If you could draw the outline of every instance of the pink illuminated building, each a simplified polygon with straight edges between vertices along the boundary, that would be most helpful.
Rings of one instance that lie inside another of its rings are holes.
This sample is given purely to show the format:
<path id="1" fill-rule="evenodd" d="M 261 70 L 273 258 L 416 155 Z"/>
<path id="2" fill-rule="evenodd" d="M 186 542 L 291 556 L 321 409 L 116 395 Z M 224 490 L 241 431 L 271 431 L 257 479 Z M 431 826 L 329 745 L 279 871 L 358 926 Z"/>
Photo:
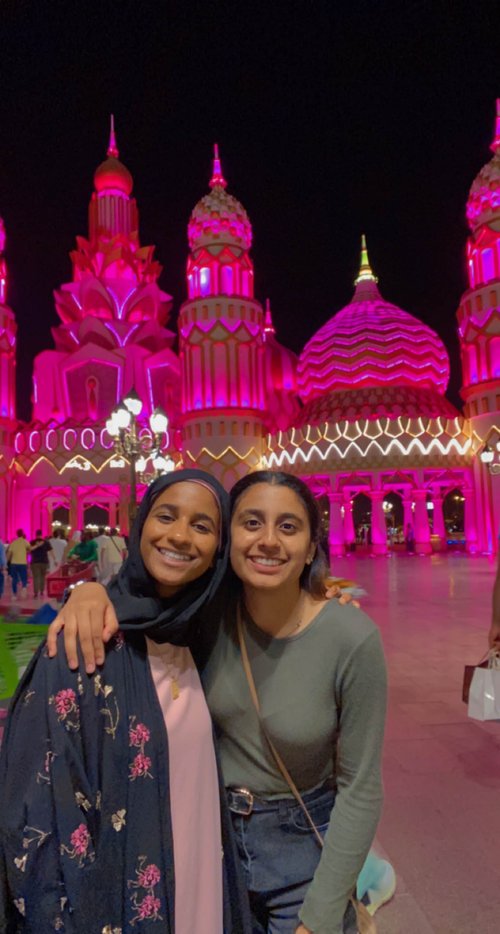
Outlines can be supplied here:
<path id="1" fill-rule="evenodd" d="M 54 346 L 37 357 L 34 370 L 33 420 L 28 426 L 16 423 L 14 393 L 15 321 L 7 305 L 3 226 L 0 241 L 0 382 L 1 492 L 7 537 L 20 524 L 29 532 L 41 525 L 48 532 L 57 509 L 66 509 L 71 528 L 83 527 L 90 506 L 100 505 L 111 524 L 127 529 L 129 465 L 115 454 L 104 423 L 114 407 L 133 386 L 143 401 L 144 433 L 148 433 L 147 416 L 159 405 L 168 413 L 171 430 L 163 446 L 178 464 L 197 465 L 215 473 L 227 487 L 249 470 L 264 466 L 295 472 L 307 481 L 329 515 L 330 555 L 341 555 L 354 544 L 357 497 L 362 497 L 370 516 L 371 552 L 384 555 L 388 547 L 388 510 L 398 497 L 403 524 L 413 527 L 418 554 L 444 547 L 447 539 L 443 503 L 451 495 L 464 503 L 466 548 L 471 552 L 495 550 L 500 518 L 500 481 L 478 457 L 485 444 L 500 441 L 500 132 L 496 132 L 492 159 L 473 183 L 466 211 L 472 233 L 467 246 L 470 288 L 463 297 L 458 314 L 462 356 L 464 413 L 446 399 L 450 360 L 441 339 L 430 327 L 382 297 L 363 238 L 360 268 L 351 302 L 331 317 L 308 342 L 299 358 L 277 341 L 269 301 L 263 307 L 254 294 L 251 223 L 244 207 L 229 191 L 216 146 L 208 193 L 195 205 L 188 223 L 187 297 L 179 312 L 177 351 L 173 349 L 175 335 L 166 328 L 171 298 L 157 284 L 161 270 L 150 247 L 141 247 L 131 173 L 121 162 L 112 125 L 107 158 L 95 171 L 87 238 L 79 237 L 72 257 L 73 279 L 54 293 L 60 325 L 52 331 Z"/>

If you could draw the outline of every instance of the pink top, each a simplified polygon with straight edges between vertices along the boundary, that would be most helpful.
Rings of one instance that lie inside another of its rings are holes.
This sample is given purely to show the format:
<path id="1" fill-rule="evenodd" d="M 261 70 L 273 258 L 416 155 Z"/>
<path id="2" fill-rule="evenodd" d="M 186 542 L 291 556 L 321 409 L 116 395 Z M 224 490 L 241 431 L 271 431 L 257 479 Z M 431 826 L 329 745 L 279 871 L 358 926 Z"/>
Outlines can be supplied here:
<path id="1" fill-rule="evenodd" d="M 153 680 L 164 716 L 168 735 L 170 791 L 174 852 L 175 886 L 175 934 L 223 934 L 222 851 L 218 778 L 213 743 L 211 720 L 198 674 L 189 649 L 168 644 L 157 644 L 147 639 L 148 656 Z"/>

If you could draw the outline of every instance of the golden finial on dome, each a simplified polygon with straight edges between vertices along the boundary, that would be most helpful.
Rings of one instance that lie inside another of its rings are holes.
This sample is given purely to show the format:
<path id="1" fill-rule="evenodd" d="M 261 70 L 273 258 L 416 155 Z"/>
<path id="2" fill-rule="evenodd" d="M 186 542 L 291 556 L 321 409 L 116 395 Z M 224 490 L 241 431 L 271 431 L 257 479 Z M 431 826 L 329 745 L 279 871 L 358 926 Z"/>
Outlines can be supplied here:
<path id="1" fill-rule="evenodd" d="M 271 307 L 269 298 L 266 298 L 265 310 L 264 329 L 264 334 L 275 334 L 275 330 L 272 319 Z"/>
<path id="2" fill-rule="evenodd" d="M 378 282 L 378 278 L 374 276 L 369 261 L 367 249 L 366 238 L 364 233 L 361 238 L 361 253 L 360 268 L 358 276 L 354 281 L 354 285 L 357 286 L 360 282 L 369 281 L 377 283 Z"/>

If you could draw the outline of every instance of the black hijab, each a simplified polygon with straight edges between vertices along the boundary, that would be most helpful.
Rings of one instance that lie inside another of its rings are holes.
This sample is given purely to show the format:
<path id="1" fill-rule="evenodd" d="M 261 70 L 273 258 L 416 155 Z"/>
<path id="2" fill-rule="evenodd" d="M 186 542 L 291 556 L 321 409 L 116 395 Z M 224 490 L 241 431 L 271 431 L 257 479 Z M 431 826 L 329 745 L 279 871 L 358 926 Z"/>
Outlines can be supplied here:
<path id="1" fill-rule="evenodd" d="M 223 579 L 228 565 L 229 547 L 229 497 L 220 483 L 208 473 L 197 469 L 185 469 L 162 476 L 149 487 L 142 501 L 130 534 L 129 554 L 118 575 L 109 585 L 107 589 L 116 611 L 121 630 L 143 633 L 158 643 L 167 642 L 178 645 L 191 645 L 197 621 L 196 617 L 202 607 L 211 603 Z M 221 532 L 214 565 L 203 575 L 170 599 L 158 596 L 155 582 L 144 566 L 140 550 L 140 542 L 144 524 L 157 497 L 166 489 L 176 483 L 189 481 L 198 483 L 210 489 L 219 505 Z"/>

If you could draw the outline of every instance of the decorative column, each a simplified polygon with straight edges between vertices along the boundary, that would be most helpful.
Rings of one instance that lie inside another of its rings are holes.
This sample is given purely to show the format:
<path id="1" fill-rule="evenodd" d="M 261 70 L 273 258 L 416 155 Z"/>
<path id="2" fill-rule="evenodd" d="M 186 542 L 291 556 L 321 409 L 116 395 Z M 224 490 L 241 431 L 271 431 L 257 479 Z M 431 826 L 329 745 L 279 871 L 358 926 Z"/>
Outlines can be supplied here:
<path id="1" fill-rule="evenodd" d="M 128 508 L 129 502 L 127 488 L 128 490 L 128 483 L 127 478 L 121 477 L 119 482 L 120 484 L 120 491 L 118 512 L 119 518 L 119 526 L 121 534 L 129 534 L 129 515 Z"/>
<path id="2" fill-rule="evenodd" d="M 430 554 L 432 550 L 430 539 L 430 531 L 426 498 L 427 494 L 427 490 L 414 490 L 414 497 L 415 502 L 414 519 L 415 543 L 415 550 L 417 554 Z"/>
<path id="3" fill-rule="evenodd" d="M 476 513 L 476 506 L 474 489 L 470 488 L 462 491 L 465 499 L 464 504 L 464 532 L 467 552 L 473 554 L 478 552 Z"/>
<path id="4" fill-rule="evenodd" d="M 77 482 L 73 477 L 70 481 L 70 490 L 69 513 L 69 526 L 72 534 L 79 529 L 78 520 L 79 520 L 78 509 L 78 493 Z"/>
<path id="5" fill-rule="evenodd" d="M 439 536 L 440 542 L 434 541 L 433 546 L 434 550 L 446 550 L 446 542 L 447 536 L 443 511 L 443 497 L 438 493 L 432 494 L 433 512 L 433 535 Z"/>
<path id="6" fill-rule="evenodd" d="M 412 504 L 413 502 L 411 496 L 408 498 L 403 498 L 403 508 L 404 512 L 403 523 L 403 530 L 405 537 L 408 525 L 411 525 L 413 528 L 413 521 L 414 523 L 413 514 Z"/>
<path id="7" fill-rule="evenodd" d="M 349 494 L 344 500 L 344 536 L 346 547 L 356 542 L 356 537 L 353 518 L 353 505 Z"/>
<path id="8" fill-rule="evenodd" d="M 329 516 L 329 549 L 330 563 L 334 557 L 344 555 L 345 553 L 345 545 L 344 524 L 341 510 L 343 501 L 343 497 L 341 493 L 328 492 L 328 496 L 330 509 Z"/>
<path id="9" fill-rule="evenodd" d="M 113 499 L 111 499 L 109 505 L 109 510 L 108 512 L 110 529 L 118 526 L 117 511 L 118 503 Z"/>
<path id="10" fill-rule="evenodd" d="M 371 503 L 372 501 L 371 526 L 372 554 L 387 554 L 387 533 L 385 517 L 383 507 L 384 491 L 378 490 L 370 493 Z"/>

